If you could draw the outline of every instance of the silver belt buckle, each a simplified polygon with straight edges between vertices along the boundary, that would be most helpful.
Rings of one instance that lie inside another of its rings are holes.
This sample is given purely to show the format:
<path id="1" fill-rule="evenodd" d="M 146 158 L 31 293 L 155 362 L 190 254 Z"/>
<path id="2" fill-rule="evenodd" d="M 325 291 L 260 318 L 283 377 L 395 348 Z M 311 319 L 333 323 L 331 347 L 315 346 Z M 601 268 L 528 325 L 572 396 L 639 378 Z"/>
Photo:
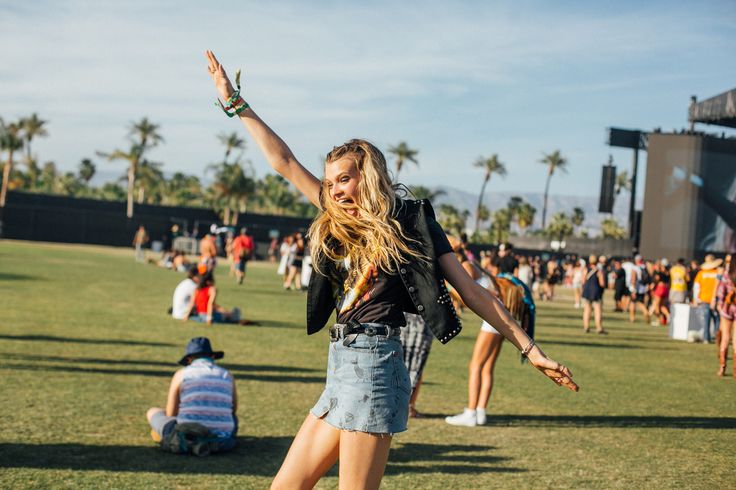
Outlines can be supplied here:
<path id="1" fill-rule="evenodd" d="M 377 335 L 377 328 L 373 326 L 365 326 L 364 329 L 364 333 L 368 336 L 373 336 Z"/>

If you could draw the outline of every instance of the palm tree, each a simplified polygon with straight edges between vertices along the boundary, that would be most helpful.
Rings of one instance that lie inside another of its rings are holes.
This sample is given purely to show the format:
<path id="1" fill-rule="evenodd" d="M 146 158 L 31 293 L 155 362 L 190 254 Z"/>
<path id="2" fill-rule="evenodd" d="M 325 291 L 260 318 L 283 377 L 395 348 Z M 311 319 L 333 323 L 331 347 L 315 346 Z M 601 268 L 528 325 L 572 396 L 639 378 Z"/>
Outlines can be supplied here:
<path id="1" fill-rule="evenodd" d="M 602 237 L 604 238 L 623 239 L 627 237 L 627 230 L 619 225 L 616 219 L 612 217 L 602 219 L 601 223 L 601 227 Z"/>
<path id="2" fill-rule="evenodd" d="M 570 219 L 574 227 L 580 227 L 585 220 L 585 214 L 583 209 L 579 207 L 574 207 L 573 210 L 572 215 Z"/>
<path id="3" fill-rule="evenodd" d="M 480 224 L 480 208 L 483 202 L 483 198 L 486 186 L 493 174 L 497 174 L 501 177 L 505 176 L 507 172 L 504 164 L 499 161 L 497 154 L 493 154 L 490 158 L 479 157 L 477 161 L 472 165 L 483 169 L 485 173 L 480 192 L 478 202 L 476 209 L 476 215 L 475 232 L 477 232 Z"/>
<path id="4" fill-rule="evenodd" d="M 454 234 L 459 235 L 464 231 L 469 213 L 466 209 L 461 211 L 449 204 L 442 204 L 439 206 L 438 221 L 442 227 L 442 228 Z"/>
<path id="5" fill-rule="evenodd" d="M 233 132 L 228 134 L 226 133 L 222 133 L 217 136 L 220 141 L 226 148 L 223 162 L 227 162 L 232 150 L 236 149 L 239 150 L 244 150 L 246 146 L 245 140 L 239 137 L 239 132 Z"/>
<path id="6" fill-rule="evenodd" d="M 491 228 L 491 233 L 496 243 L 499 243 L 507 241 L 510 231 L 510 227 L 512 219 L 511 211 L 507 208 L 500 208 L 493 213 L 493 220 Z"/>
<path id="7" fill-rule="evenodd" d="M 16 123 L 5 124 L 0 118 L 0 151 L 4 150 L 8 152 L 8 158 L 3 168 L 2 185 L 0 189 L 0 207 L 4 207 L 6 202 L 7 193 L 12 169 L 14 152 L 23 148 L 23 141 L 20 136 L 21 130 L 20 124 Z"/>
<path id="8" fill-rule="evenodd" d="M 441 189 L 432 190 L 424 186 L 416 185 L 418 186 L 409 186 L 409 190 L 414 197 L 418 200 L 426 199 L 432 202 L 438 197 L 447 193 Z"/>
<path id="9" fill-rule="evenodd" d="M 528 202 L 523 202 L 519 207 L 516 213 L 517 219 L 517 223 L 522 234 L 525 234 L 526 229 L 533 224 L 535 216 L 537 210 Z"/>
<path id="10" fill-rule="evenodd" d="M 396 168 L 395 181 L 398 182 L 398 176 L 405 162 L 410 161 L 417 165 L 418 165 L 417 155 L 419 150 L 411 149 L 406 142 L 402 141 L 395 146 L 390 146 L 387 151 L 396 157 Z"/>
<path id="11" fill-rule="evenodd" d="M 624 170 L 616 175 L 614 187 L 614 204 L 615 200 L 622 191 L 630 191 L 631 187 L 631 180 L 628 174 L 628 171 Z"/>
<path id="12" fill-rule="evenodd" d="M 237 212 L 245 212 L 248 199 L 255 189 L 255 183 L 253 179 L 246 175 L 242 167 L 239 163 L 228 163 L 224 162 L 219 165 L 212 165 L 208 168 L 215 171 L 215 177 L 213 182 L 208 190 L 211 203 L 217 208 L 222 209 L 223 213 L 223 220 L 226 225 L 231 224 L 237 224 Z M 231 214 L 235 211 L 234 216 Z"/>
<path id="13" fill-rule="evenodd" d="M 78 174 L 80 179 L 87 185 L 96 173 L 96 167 L 90 159 L 86 158 L 80 162 Z"/>
<path id="14" fill-rule="evenodd" d="M 563 212 L 559 212 L 554 214 L 549 225 L 545 230 L 549 238 L 559 240 L 560 242 L 565 240 L 565 238 L 573 233 L 573 225 L 570 218 Z"/>
<path id="15" fill-rule="evenodd" d="M 159 132 L 159 125 L 152 123 L 145 117 L 138 122 L 133 123 L 129 129 L 129 137 L 132 142 L 131 149 L 127 152 L 117 149 L 109 154 L 98 152 L 99 155 L 105 157 L 110 161 L 119 160 L 126 160 L 128 164 L 127 178 L 128 182 L 127 191 L 127 205 L 126 214 L 128 218 L 132 218 L 133 214 L 133 207 L 135 183 L 138 167 L 143 158 L 144 153 L 149 149 L 158 145 L 163 139 Z"/>
<path id="16" fill-rule="evenodd" d="M 40 172 L 37 187 L 41 192 L 50 193 L 54 193 L 55 183 L 59 176 L 54 161 L 49 161 L 45 163 Z"/>
<path id="17" fill-rule="evenodd" d="M 162 203 L 168 205 L 190 205 L 201 203 L 202 193 L 202 189 L 199 179 L 193 175 L 188 175 L 181 172 L 175 172 L 170 179 L 164 181 L 163 186 Z"/>
<path id="18" fill-rule="evenodd" d="M 548 195 L 550 180 L 555 171 L 559 169 L 561 172 L 566 172 L 566 166 L 568 162 L 561 154 L 559 150 L 556 150 L 549 154 L 543 154 L 543 158 L 539 162 L 548 166 L 547 177 L 544 194 L 542 218 L 542 229 L 545 229 L 546 225 L 546 217 L 548 201 Z"/>
<path id="19" fill-rule="evenodd" d="M 163 164 L 158 162 L 154 162 L 144 159 L 139 164 L 136 183 L 138 192 L 138 203 L 158 204 L 161 200 L 161 188 L 165 179 L 161 168 Z"/>
<path id="20" fill-rule="evenodd" d="M 31 147 L 32 140 L 36 137 L 44 137 L 49 134 L 44 127 L 47 121 L 40 119 L 35 112 L 30 117 L 21 119 L 20 124 L 23 134 L 23 139 L 25 140 L 26 156 L 25 163 L 28 171 L 29 181 L 29 188 L 35 187 L 38 177 L 39 170 L 36 161 L 33 157 Z"/>

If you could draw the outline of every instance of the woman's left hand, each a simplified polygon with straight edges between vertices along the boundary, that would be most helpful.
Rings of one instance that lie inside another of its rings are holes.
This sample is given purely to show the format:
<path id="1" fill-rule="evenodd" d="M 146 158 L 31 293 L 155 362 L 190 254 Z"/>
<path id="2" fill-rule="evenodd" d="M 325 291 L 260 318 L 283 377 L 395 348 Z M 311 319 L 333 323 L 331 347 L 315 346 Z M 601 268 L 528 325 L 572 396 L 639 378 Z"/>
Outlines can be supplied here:
<path id="1" fill-rule="evenodd" d="M 546 376 L 552 381 L 559 386 L 563 386 L 575 392 L 579 391 L 579 387 L 572 379 L 573 376 L 569 368 L 549 358 L 543 353 L 539 347 L 535 346 L 527 357 L 532 365 Z"/>

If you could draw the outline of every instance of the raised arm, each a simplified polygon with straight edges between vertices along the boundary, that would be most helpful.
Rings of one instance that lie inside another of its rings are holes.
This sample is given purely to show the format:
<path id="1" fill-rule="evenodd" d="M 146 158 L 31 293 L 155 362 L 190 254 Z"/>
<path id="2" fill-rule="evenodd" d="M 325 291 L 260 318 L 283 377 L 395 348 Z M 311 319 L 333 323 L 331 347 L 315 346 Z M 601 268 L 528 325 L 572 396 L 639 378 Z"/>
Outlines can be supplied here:
<path id="1" fill-rule="evenodd" d="M 443 275 L 458 292 L 467 306 L 484 320 L 495 328 L 519 350 L 527 349 L 532 341 L 500 301 L 484 288 L 475 282 L 461 266 L 453 254 L 447 253 L 438 258 Z M 568 368 L 546 356 L 538 346 L 534 345 L 527 352 L 527 357 L 532 364 L 536 368 L 557 384 L 575 391 L 579 389 L 572 379 L 572 374 Z"/>
<path id="2" fill-rule="evenodd" d="M 273 169 L 289 181 L 316 206 L 319 207 L 320 181 L 310 172 L 298 162 L 292 152 L 283 140 L 254 112 L 251 107 L 239 113 L 239 118 L 259 147 Z M 234 92 L 232 85 L 224 69 L 211 51 L 206 51 L 206 56 L 208 60 L 208 70 L 221 97 L 227 101 Z"/>

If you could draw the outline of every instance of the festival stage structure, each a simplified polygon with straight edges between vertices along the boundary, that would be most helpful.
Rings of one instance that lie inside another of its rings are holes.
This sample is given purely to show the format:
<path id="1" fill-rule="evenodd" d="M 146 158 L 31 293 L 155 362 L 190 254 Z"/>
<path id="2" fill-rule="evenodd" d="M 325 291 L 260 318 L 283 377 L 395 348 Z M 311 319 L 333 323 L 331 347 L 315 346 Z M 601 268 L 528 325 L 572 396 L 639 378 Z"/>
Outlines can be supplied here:
<path id="1" fill-rule="evenodd" d="M 698 103 L 693 96 L 689 110 L 690 130 L 672 133 L 652 132 L 647 137 L 647 168 L 639 247 L 642 254 L 648 258 L 667 257 L 672 259 L 680 257 L 701 257 L 707 253 L 723 254 L 736 252 L 736 137 L 725 133 L 711 134 L 694 130 L 696 123 L 736 128 L 736 88 Z"/>

